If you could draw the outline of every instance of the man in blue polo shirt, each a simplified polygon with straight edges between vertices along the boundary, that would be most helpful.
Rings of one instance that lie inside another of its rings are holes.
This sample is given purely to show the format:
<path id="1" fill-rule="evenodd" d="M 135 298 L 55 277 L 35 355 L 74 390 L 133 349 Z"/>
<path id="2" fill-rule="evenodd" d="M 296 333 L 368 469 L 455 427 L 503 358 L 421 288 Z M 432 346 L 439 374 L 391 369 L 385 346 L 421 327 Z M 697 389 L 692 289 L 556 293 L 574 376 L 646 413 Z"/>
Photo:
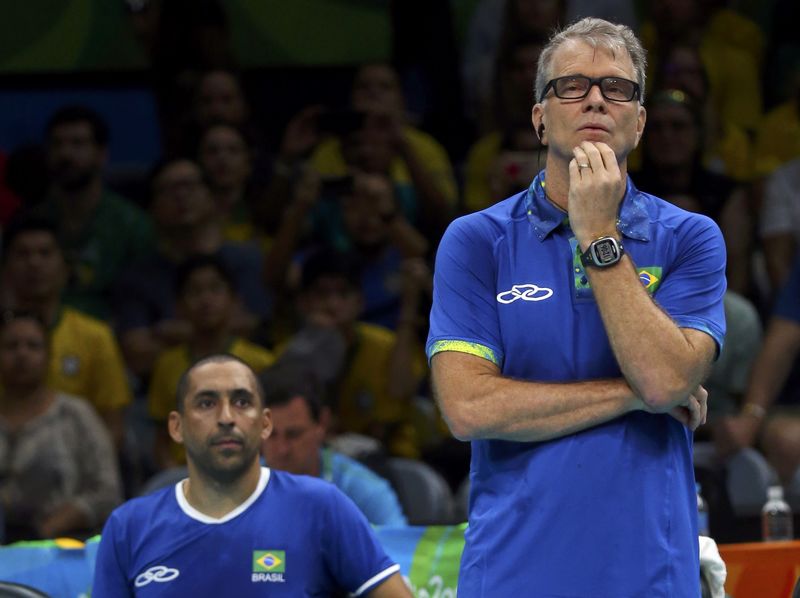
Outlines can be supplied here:
<path id="1" fill-rule="evenodd" d="M 345 591 L 377 598 L 410 598 L 411 594 L 398 572 L 399 567 L 387 557 L 363 515 L 332 483 L 260 467 L 259 447 L 271 430 L 269 410 L 264 407 L 264 394 L 251 368 L 231 355 L 216 355 L 201 360 L 187 370 L 178 386 L 178 409 L 170 413 L 169 428 L 172 438 L 186 447 L 189 478 L 173 486 L 129 502 L 114 511 L 105 526 L 98 551 L 92 595 L 96 598 L 130 596 L 330 596 Z"/>
<path id="2" fill-rule="evenodd" d="M 470 514 L 458 588 L 459 597 L 497 596 L 613 598 L 699 596 L 697 515 L 692 463 L 692 432 L 705 418 L 707 393 L 700 385 L 724 337 L 725 247 L 718 227 L 707 217 L 689 213 L 636 189 L 627 177 L 626 158 L 641 139 L 646 117 L 643 106 L 645 55 L 631 29 L 588 17 L 555 34 L 542 52 L 537 72 L 533 127 L 547 148 L 546 166 L 528 189 L 485 210 L 456 220 L 445 233 L 437 254 L 428 349 L 437 399 L 455 437 L 472 441 Z"/>

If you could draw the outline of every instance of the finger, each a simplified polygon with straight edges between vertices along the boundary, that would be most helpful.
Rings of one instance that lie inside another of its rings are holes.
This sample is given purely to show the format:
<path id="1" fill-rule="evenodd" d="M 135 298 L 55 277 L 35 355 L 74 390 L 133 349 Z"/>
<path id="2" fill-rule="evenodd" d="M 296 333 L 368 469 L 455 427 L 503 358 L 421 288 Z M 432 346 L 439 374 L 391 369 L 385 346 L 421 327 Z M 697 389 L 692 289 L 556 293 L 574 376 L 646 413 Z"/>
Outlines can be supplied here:
<path id="1" fill-rule="evenodd" d="M 570 184 L 571 187 L 580 180 L 580 174 L 577 160 L 573 158 L 569 163 L 568 168 L 569 168 Z"/>
<path id="2" fill-rule="evenodd" d="M 580 146 L 580 147 L 585 153 L 594 172 L 598 172 L 604 169 L 603 159 L 597 147 L 594 143 L 587 141 L 583 141 Z"/>
<path id="3" fill-rule="evenodd" d="M 690 419 L 689 410 L 685 407 L 680 406 L 673 409 L 670 413 L 670 415 L 682 424 L 689 428 L 690 423 Z"/>
<path id="4" fill-rule="evenodd" d="M 689 406 L 691 417 L 690 429 L 693 431 L 697 429 L 702 422 L 704 418 L 703 410 L 699 402 L 693 397 L 691 397 L 689 402 Z"/>
<path id="5" fill-rule="evenodd" d="M 598 142 L 596 146 L 603 162 L 604 166 L 609 172 L 610 174 L 618 176 L 620 174 L 619 167 L 615 154 L 611 147 L 604 143 Z"/>
<path id="6" fill-rule="evenodd" d="M 579 171 L 582 176 L 584 170 L 591 171 L 591 163 L 585 151 L 580 147 L 573 148 L 573 152 Z"/>

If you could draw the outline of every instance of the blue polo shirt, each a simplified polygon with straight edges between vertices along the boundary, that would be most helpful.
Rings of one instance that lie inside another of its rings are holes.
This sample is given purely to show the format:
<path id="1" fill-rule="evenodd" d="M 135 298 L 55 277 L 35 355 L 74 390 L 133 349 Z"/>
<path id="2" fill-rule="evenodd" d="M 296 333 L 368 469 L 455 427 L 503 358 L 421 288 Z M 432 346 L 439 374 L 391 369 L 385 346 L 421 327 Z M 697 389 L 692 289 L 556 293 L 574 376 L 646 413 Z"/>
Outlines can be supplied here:
<path id="1" fill-rule="evenodd" d="M 459 596 L 511 596 L 604 598 L 698 596 L 698 542 L 691 432 L 670 416 L 635 412 L 583 431 L 546 442 L 473 441 L 472 446 L 470 516 L 459 581 Z M 438 249 L 434 279 L 434 296 L 427 350 L 429 357 L 441 351 L 458 351 L 477 355 L 494 362 L 507 377 L 545 382 L 571 382 L 622 377 L 578 256 L 579 250 L 564 213 L 545 197 L 544 173 L 539 173 L 529 189 L 482 211 L 459 218 L 447 230 Z M 719 228 L 707 217 L 685 211 L 636 189 L 629 180 L 617 223 L 626 251 L 636 265 L 642 284 L 678 326 L 704 330 L 721 346 L 724 338 L 725 247 Z"/>

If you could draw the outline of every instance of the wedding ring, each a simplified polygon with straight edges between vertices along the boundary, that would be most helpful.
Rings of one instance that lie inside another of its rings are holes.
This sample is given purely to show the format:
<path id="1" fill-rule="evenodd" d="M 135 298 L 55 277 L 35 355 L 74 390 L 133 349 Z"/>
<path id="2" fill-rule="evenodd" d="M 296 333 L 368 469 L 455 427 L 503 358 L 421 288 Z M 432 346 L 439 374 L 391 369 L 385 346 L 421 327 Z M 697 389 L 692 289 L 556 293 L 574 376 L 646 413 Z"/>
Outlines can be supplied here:
<path id="1" fill-rule="evenodd" d="M 591 168 L 590 164 L 578 164 L 578 165 L 580 169 L 587 168 Z"/>

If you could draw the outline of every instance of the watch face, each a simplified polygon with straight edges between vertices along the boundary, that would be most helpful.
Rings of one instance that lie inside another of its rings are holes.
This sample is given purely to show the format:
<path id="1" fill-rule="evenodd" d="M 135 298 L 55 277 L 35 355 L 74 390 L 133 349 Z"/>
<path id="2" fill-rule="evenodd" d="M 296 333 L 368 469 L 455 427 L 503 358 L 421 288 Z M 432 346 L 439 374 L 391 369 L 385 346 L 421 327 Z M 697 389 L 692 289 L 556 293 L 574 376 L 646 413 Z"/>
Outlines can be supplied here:
<path id="1" fill-rule="evenodd" d="M 594 246 L 595 261 L 600 265 L 604 265 L 613 263 L 617 260 L 619 255 L 616 244 L 612 240 L 606 239 L 596 243 Z"/>

